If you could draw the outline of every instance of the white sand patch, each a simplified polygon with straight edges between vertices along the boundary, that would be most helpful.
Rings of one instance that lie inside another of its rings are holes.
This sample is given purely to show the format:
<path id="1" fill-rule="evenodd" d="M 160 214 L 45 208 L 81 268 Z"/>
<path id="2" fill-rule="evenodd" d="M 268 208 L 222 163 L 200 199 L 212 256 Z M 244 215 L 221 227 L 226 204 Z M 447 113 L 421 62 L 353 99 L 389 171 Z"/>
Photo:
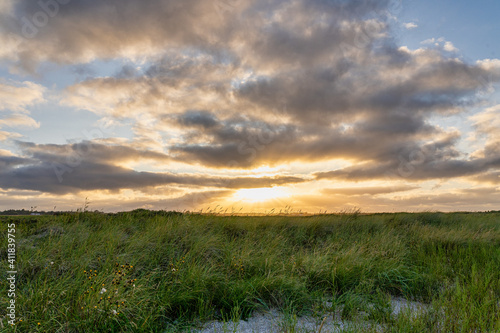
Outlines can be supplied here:
<path id="1" fill-rule="evenodd" d="M 237 333 L 263 333 L 284 332 L 289 331 L 290 326 L 294 326 L 296 333 L 317 333 L 323 323 L 321 333 L 340 332 L 348 328 L 352 329 L 357 328 L 362 329 L 371 325 L 380 326 L 375 323 L 371 323 L 367 321 L 352 321 L 342 320 L 330 313 L 317 317 L 308 316 L 292 318 L 274 309 L 269 311 L 255 314 L 247 320 L 242 320 L 238 322 L 228 321 L 229 322 L 213 321 L 206 323 L 199 329 L 190 331 L 196 333 L 224 333 L 228 332 Z M 401 298 L 396 298 L 391 301 L 392 311 L 393 316 L 397 316 L 402 313 L 410 313 L 416 315 L 422 311 L 426 310 L 428 306 L 422 303 L 409 301 Z"/>

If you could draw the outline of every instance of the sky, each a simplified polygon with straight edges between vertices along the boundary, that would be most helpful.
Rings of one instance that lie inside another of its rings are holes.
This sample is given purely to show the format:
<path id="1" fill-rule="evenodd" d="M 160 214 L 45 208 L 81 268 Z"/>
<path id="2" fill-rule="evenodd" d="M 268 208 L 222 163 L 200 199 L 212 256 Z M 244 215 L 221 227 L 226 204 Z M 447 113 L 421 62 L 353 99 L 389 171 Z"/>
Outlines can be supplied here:
<path id="1" fill-rule="evenodd" d="M 90 210 L 121 211 L 135 208 L 223 212 L 339 212 L 358 208 L 363 212 L 430 211 L 480 211 L 500 209 L 500 45 L 498 41 L 500 2 L 493 0 L 219 0 L 0 0 L 0 209 L 77 210 L 88 198 Z"/>

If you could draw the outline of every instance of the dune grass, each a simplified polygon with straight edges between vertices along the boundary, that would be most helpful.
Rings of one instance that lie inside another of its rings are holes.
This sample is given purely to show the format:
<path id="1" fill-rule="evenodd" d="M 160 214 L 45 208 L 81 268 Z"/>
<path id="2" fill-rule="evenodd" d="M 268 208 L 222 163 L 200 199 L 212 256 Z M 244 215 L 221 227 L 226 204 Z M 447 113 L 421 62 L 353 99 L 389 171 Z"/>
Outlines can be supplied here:
<path id="1" fill-rule="evenodd" d="M 350 320 L 362 320 L 371 324 L 363 331 L 407 332 L 500 332 L 500 213 L 410 213 L 361 215 L 357 214 L 322 215 L 306 217 L 282 216 L 253 217 L 186 214 L 138 210 L 133 212 L 114 214 L 83 212 L 56 216 L 0 217 L 2 231 L 7 229 L 7 223 L 17 224 L 17 323 L 14 328 L 8 327 L 6 318 L 7 296 L 6 276 L 2 277 L 0 287 L 0 317 L 5 331 L 32 332 L 173 332 L 188 331 L 201 322 L 214 319 L 225 320 L 246 318 L 256 311 L 277 308 L 288 316 L 289 322 L 282 325 L 282 331 L 294 332 L 294 318 L 301 315 L 323 316 L 326 312 Z M 395 316 L 391 313 L 390 301 L 394 296 L 427 303 L 429 310 Z M 7 256 L 6 236 L 1 238 L 0 256 L 5 264 Z"/>

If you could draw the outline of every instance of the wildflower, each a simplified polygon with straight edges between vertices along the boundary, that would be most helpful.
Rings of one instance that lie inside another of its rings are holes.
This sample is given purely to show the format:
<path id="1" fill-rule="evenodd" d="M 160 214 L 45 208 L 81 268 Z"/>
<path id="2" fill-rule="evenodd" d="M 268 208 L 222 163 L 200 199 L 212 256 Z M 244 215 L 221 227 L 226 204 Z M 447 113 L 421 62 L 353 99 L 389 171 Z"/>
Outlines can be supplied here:
<path id="1" fill-rule="evenodd" d="M 40 321 L 39 323 L 38 321 L 38 325 L 41 325 Z"/>
<path id="2" fill-rule="evenodd" d="M 112 311 L 113 315 L 117 315 L 119 313 L 117 311 L 113 309 Z"/>
<path id="3" fill-rule="evenodd" d="M 100 292 L 102 294 L 106 292 L 107 290 L 104 288 L 102 288 Z"/>
<path id="4" fill-rule="evenodd" d="M 53 263 L 55 262 L 50 262 L 51 265 L 55 264 Z"/>

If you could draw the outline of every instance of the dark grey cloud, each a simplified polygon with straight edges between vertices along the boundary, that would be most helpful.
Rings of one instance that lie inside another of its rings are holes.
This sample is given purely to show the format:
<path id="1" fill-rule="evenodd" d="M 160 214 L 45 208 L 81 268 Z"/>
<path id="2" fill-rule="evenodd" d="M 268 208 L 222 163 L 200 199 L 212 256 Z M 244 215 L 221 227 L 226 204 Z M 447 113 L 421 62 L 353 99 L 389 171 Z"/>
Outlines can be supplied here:
<path id="1" fill-rule="evenodd" d="M 19 143 L 19 147 L 23 150 L 27 157 L 0 156 L 0 188 L 7 189 L 30 190 L 56 194 L 74 193 L 86 190 L 97 190 L 118 191 L 124 189 L 141 189 L 166 185 L 178 186 L 209 187 L 232 189 L 266 187 L 303 182 L 307 179 L 292 176 L 256 177 L 217 177 L 205 175 L 179 174 L 164 172 L 140 172 L 116 165 L 117 162 L 133 160 L 139 158 L 148 159 L 160 162 L 167 158 L 162 153 L 143 151 L 123 146 L 106 146 L 101 144 L 85 142 L 86 150 L 84 154 L 76 148 L 77 144 L 59 145 L 39 145 L 32 143 Z"/>
<path id="2" fill-rule="evenodd" d="M 83 62 L 92 58 L 113 58 L 122 54 L 129 48 L 140 47 L 148 48 L 171 46 L 188 43 L 194 44 L 202 41 L 203 34 L 196 32 L 203 24 L 209 24 L 207 19 L 215 14 L 212 6 L 198 0 L 174 1 L 157 0 L 151 1 L 128 0 L 122 1 L 109 0 L 105 1 L 91 0 L 79 1 L 67 1 L 51 8 L 43 8 L 37 1 L 15 1 L 13 13 L 3 13 L 1 28 L 28 38 L 19 47 L 19 61 L 23 66 L 33 68 L 37 62 L 47 60 L 66 63 Z M 41 52 L 30 53 L 38 47 Z"/>
<path id="3" fill-rule="evenodd" d="M 326 123 L 350 120 L 365 114 L 381 119 L 400 118 L 416 118 L 426 116 L 430 113 L 444 113 L 457 112 L 457 108 L 471 106 L 477 99 L 475 94 L 485 89 L 487 80 L 492 78 L 488 71 L 478 66 L 459 62 L 455 59 L 449 59 L 430 50 L 428 55 L 434 58 L 432 62 L 422 66 L 420 56 L 414 56 L 403 66 L 394 64 L 384 56 L 375 56 L 367 52 L 364 56 L 371 57 L 371 62 L 364 58 L 362 63 L 348 62 L 344 59 L 330 65 L 322 64 L 313 69 L 301 69 L 281 72 L 271 77 L 264 77 L 242 85 L 237 93 L 239 97 L 264 109 L 282 109 L 283 102 L 287 104 L 286 113 L 301 121 L 309 121 Z M 392 50 L 392 52 L 405 53 L 400 50 Z M 409 73 L 406 78 L 401 73 Z M 500 76 L 496 76 L 492 79 L 498 80 Z"/>
<path id="4" fill-rule="evenodd" d="M 314 0 L 291 2 L 282 0 L 264 1 L 239 0 L 235 2 L 190 0 L 179 1 L 173 0 L 105 0 L 48 1 L 53 6 L 41 6 L 38 1 L 20 0 L 14 2 L 12 12 L 2 13 L 0 30 L 21 35 L 29 39 L 19 46 L 19 62 L 26 67 L 35 67 L 37 62 L 47 60 L 70 63 L 84 61 L 90 58 L 112 58 L 123 55 L 128 49 L 141 47 L 143 52 L 170 47 L 193 47 L 219 51 L 222 45 L 230 45 L 240 40 L 245 36 L 250 48 L 268 60 L 275 57 L 289 62 L 317 59 L 331 50 L 346 34 L 349 39 L 354 39 L 355 29 L 343 29 L 349 31 L 342 35 L 339 27 L 346 18 L 352 21 L 363 22 L 372 17 L 387 17 L 388 6 L 399 1 L 334 1 Z M 303 38 L 304 27 L 310 27 L 319 38 Z M 287 21 L 276 21 L 269 13 L 279 12 L 288 17 Z M 39 53 L 29 53 L 38 48 Z M 315 19 L 321 17 L 321 22 Z"/>
<path id="5" fill-rule="evenodd" d="M 213 114 L 209 112 L 203 111 L 189 111 L 177 117 L 178 124 L 188 127 L 195 127 L 200 126 L 203 128 L 212 128 L 219 125 L 217 117 Z"/>
<path id="6" fill-rule="evenodd" d="M 491 170 L 498 170 L 500 167 L 500 156 L 489 158 L 481 158 L 464 160 L 460 159 L 439 159 L 434 156 L 425 154 L 419 150 L 415 150 L 416 154 L 422 156 L 413 160 L 409 157 L 412 153 L 405 155 L 399 155 L 401 158 L 382 163 L 365 163 L 333 171 L 325 172 L 320 172 L 315 174 L 316 179 L 340 179 L 358 181 L 377 179 L 390 179 L 394 180 L 403 179 L 416 181 L 436 179 L 446 179 L 475 176 Z M 479 176 L 474 179 L 483 180 L 494 180 L 490 173 L 488 176 Z"/>
<path id="7" fill-rule="evenodd" d="M 172 146 L 169 150 L 177 160 L 197 161 L 202 165 L 213 167 L 228 167 L 246 168 L 265 164 L 272 165 L 294 161 L 310 162 L 342 157 L 361 162 L 365 161 L 386 162 L 392 158 L 398 163 L 398 156 L 405 156 L 416 150 L 420 150 L 419 140 L 431 134 L 440 134 L 439 130 L 429 125 L 420 118 L 390 119 L 385 123 L 381 120 L 365 119 L 347 130 L 342 126 L 332 126 L 289 124 L 274 124 L 246 118 L 230 118 L 222 121 L 212 114 L 202 113 L 204 118 L 210 119 L 210 128 L 187 130 L 185 140 L 188 144 Z M 432 159 L 455 157 L 459 154 L 454 148 L 456 136 L 424 147 L 427 150 L 432 150 Z M 402 131 L 390 124 L 403 126 Z M 184 115 L 179 115 L 180 119 L 184 119 Z M 189 118 L 193 115 L 188 111 Z M 203 141 L 197 144 L 199 138 Z"/>
<path id="8" fill-rule="evenodd" d="M 127 146 L 121 145 L 108 145 L 97 142 L 85 140 L 80 142 L 60 145 L 56 144 L 38 144 L 30 142 L 26 142 L 16 141 L 18 147 L 22 150 L 24 154 L 30 157 L 31 161 L 48 161 L 56 163 L 71 165 L 77 164 L 81 161 L 88 161 L 94 163 L 115 163 L 127 161 L 135 161 L 139 160 L 144 161 L 151 160 L 165 162 L 173 159 L 166 154 L 159 152 L 147 150 L 142 150 Z"/>

